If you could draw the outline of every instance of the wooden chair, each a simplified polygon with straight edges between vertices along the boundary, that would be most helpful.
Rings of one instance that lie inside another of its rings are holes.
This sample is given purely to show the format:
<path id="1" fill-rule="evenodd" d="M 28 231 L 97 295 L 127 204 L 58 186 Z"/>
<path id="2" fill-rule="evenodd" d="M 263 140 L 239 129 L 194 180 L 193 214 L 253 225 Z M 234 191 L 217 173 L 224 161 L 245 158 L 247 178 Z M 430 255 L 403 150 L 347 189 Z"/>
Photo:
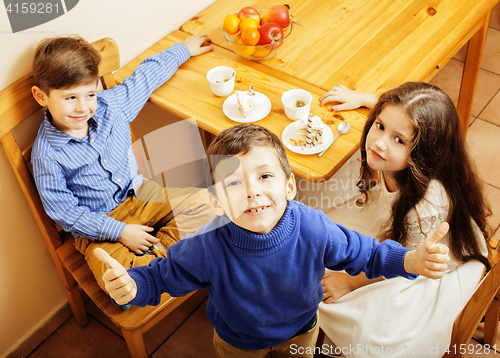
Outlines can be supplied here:
<path id="1" fill-rule="evenodd" d="M 500 263 L 494 260 L 492 269 L 484 276 L 474 293 L 456 319 L 453 326 L 449 350 L 443 357 L 457 358 L 462 357 L 468 352 L 468 345 L 474 333 L 477 329 L 484 316 L 484 337 L 483 344 L 493 348 L 496 339 L 500 310 Z M 320 331 L 316 345 L 318 351 L 320 351 L 325 338 L 325 332 L 321 330 Z M 474 352 L 478 351 L 477 347 L 474 343 Z"/>
<path id="2" fill-rule="evenodd" d="M 164 318 L 189 297 L 192 293 L 184 297 L 176 298 L 164 294 L 160 304 L 155 307 L 148 306 L 143 308 L 133 307 L 125 311 L 112 303 L 110 298 L 97 284 L 82 254 L 75 249 L 72 235 L 63 231 L 46 215 L 37 191 L 30 168 L 31 147 L 32 143 L 25 148 L 20 148 L 13 135 L 12 130 L 30 116 L 41 108 L 31 95 L 31 88 L 34 84 L 32 75 L 28 74 L 0 92 L 0 141 L 43 236 L 63 285 L 72 311 L 77 324 L 82 327 L 88 322 L 80 287 L 92 300 L 120 329 L 131 353 L 132 357 L 148 357 L 143 334 Z M 116 84 L 112 73 L 120 68 L 118 46 L 112 39 L 106 38 L 93 43 L 94 47 L 99 50 L 102 56 L 102 62 L 99 69 L 103 88 L 108 89 Z"/>
<path id="3" fill-rule="evenodd" d="M 450 345 L 450 350 L 442 357 L 461 357 L 468 352 L 467 348 L 471 338 L 478 327 L 484 316 L 484 345 L 488 345 L 492 348 L 495 343 L 498 325 L 500 309 L 500 263 L 494 262 L 492 268 L 485 276 L 480 283 L 478 287 L 454 323 Z"/>

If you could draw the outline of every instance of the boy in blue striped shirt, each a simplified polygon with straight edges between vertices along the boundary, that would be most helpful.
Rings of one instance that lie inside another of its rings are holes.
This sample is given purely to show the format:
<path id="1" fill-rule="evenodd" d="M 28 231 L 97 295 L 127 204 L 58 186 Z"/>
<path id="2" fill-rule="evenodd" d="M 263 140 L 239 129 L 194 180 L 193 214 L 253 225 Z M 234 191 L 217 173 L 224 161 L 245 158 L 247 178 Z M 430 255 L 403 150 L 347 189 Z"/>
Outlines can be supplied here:
<path id="1" fill-rule="evenodd" d="M 98 92 L 100 54 L 86 41 L 76 36 L 48 38 L 40 43 L 35 53 L 33 64 L 34 85 L 31 92 L 39 104 L 48 107 L 32 149 L 32 160 L 35 182 L 47 214 L 65 230 L 74 234 L 76 248 L 84 254 L 99 284 L 104 288 L 101 277 L 106 268 L 92 254 L 94 247 L 101 247 L 126 267 L 145 265 L 154 258 L 165 256 L 166 248 L 209 221 L 213 215 L 209 207 L 206 191 L 198 188 L 167 189 L 162 188 L 153 181 L 146 181 L 138 172 L 138 166 L 131 148 L 130 122 L 134 120 L 154 90 L 166 82 L 185 61 L 194 56 L 210 51 L 212 46 L 203 46 L 209 39 L 204 35 L 195 35 L 143 61 L 123 83 L 108 90 Z M 155 235 L 153 226 L 159 222 L 162 226 Z"/>

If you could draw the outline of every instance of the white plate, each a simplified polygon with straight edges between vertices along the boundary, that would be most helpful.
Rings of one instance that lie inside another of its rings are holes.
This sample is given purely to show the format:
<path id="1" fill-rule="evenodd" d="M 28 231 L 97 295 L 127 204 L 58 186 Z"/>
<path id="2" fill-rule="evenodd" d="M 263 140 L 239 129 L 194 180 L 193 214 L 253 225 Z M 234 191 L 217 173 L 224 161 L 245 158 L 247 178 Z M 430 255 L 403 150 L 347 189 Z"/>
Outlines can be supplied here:
<path id="1" fill-rule="evenodd" d="M 297 129 L 300 121 L 294 121 L 285 128 L 282 133 L 282 140 L 284 144 L 287 148 L 293 152 L 300 154 L 308 155 L 315 154 L 319 153 L 332 143 L 333 139 L 333 133 L 331 129 L 327 125 L 323 123 L 323 142 L 321 145 L 310 147 L 312 148 L 306 148 L 302 146 L 296 146 L 291 143 L 290 138 L 298 138 L 297 133 Z"/>
<path id="2" fill-rule="evenodd" d="M 268 97 L 261 93 L 254 91 L 256 95 L 263 99 L 263 104 L 262 115 L 260 116 L 249 118 L 245 118 L 239 110 L 237 100 L 236 93 L 233 94 L 226 99 L 223 104 L 223 111 L 226 116 L 230 119 L 237 122 L 242 123 L 250 123 L 258 121 L 266 117 L 270 112 L 272 107 L 271 102 Z"/>

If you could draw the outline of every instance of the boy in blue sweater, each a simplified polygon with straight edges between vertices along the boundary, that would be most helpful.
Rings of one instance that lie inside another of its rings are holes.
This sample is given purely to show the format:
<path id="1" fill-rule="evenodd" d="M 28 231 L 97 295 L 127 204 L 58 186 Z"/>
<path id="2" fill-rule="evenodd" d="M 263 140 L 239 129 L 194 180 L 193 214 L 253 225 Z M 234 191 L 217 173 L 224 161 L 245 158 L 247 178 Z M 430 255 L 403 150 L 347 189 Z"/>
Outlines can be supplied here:
<path id="1" fill-rule="evenodd" d="M 388 278 L 399 276 L 414 279 L 419 274 L 432 278 L 442 277 L 446 269 L 449 259 L 447 247 L 436 242 L 448 231 L 445 224 L 431 237 L 423 241 L 416 251 L 407 250 L 393 240 L 378 241 L 333 223 L 322 213 L 292 200 L 296 193 L 295 181 L 282 144 L 278 137 L 263 127 L 243 123 L 220 133 L 207 151 L 211 178 L 215 185 L 209 189 L 210 206 L 217 215 L 209 224 L 169 248 L 166 258 L 154 259 L 148 266 L 133 268 L 127 271 L 104 252 L 96 249 L 95 253 L 109 268 L 103 277 L 108 293 L 119 304 L 131 304 L 140 306 L 159 304 L 161 293 L 166 292 L 174 296 L 182 296 L 194 290 L 209 288 L 207 315 L 215 327 L 214 345 L 219 357 L 263 357 L 270 351 L 277 351 L 280 356 L 312 357 L 317 335 L 316 312 L 323 295 L 321 282 L 326 267 L 335 270 L 345 270 L 353 276 L 363 271 L 371 278 L 382 276 Z"/>

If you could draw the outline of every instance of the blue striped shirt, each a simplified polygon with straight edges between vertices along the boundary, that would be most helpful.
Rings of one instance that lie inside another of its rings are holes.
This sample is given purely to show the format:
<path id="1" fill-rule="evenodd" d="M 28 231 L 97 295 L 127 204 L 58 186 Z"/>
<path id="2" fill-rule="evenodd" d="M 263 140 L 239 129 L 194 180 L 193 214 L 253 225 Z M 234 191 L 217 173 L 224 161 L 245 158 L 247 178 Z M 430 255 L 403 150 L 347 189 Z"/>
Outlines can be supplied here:
<path id="1" fill-rule="evenodd" d="M 122 231 L 126 224 L 106 216 L 126 198 L 130 190 L 134 190 L 142 183 L 143 177 L 138 172 L 138 166 L 131 147 L 131 135 L 129 123 L 134 120 L 149 98 L 152 92 L 168 80 L 183 63 L 189 59 L 190 55 L 188 48 L 183 44 L 176 44 L 142 62 L 131 76 L 127 77 L 123 83 L 108 90 L 97 92 L 97 109 L 93 117 L 89 122 L 89 135 L 78 139 L 61 132 L 52 125 L 50 112 L 46 109 L 46 115 L 40 126 L 32 151 L 32 162 L 35 182 L 47 214 L 65 230 L 71 232 L 75 237 L 82 236 L 95 240 L 119 240 Z"/>

